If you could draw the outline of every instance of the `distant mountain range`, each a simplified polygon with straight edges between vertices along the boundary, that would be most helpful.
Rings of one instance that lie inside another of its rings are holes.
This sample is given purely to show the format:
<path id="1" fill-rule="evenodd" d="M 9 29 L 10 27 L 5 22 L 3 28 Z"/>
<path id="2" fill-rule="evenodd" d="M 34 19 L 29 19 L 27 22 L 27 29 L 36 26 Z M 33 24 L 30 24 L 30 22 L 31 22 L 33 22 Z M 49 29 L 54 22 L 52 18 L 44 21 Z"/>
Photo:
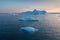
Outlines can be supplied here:
<path id="1" fill-rule="evenodd" d="M 33 11 L 21 12 L 23 14 L 35 14 L 33 15 L 44 14 L 44 16 L 47 12 L 44 10 L 40 10 L 42 11 L 34 9 Z"/>

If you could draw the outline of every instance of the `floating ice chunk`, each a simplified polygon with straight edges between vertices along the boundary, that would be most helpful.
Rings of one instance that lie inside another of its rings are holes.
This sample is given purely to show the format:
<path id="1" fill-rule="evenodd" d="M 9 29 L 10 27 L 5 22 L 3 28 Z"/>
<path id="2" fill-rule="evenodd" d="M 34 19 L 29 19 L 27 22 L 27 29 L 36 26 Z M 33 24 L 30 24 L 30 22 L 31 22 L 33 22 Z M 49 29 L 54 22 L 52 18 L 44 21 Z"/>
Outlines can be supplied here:
<path id="1" fill-rule="evenodd" d="M 28 17 L 26 18 L 20 18 L 19 21 L 28 21 L 26 22 L 34 21 L 32 22 L 37 21 L 39 20 L 34 18 Z"/>
<path id="2" fill-rule="evenodd" d="M 32 14 L 37 15 L 39 14 L 39 11 L 35 9 L 34 9 L 32 13 Z"/>
<path id="3" fill-rule="evenodd" d="M 47 12 L 45 10 L 41 10 L 40 13 L 41 14 L 45 15 Z"/>
<path id="4" fill-rule="evenodd" d="M 32 34 L 38 31 L 38 29 L 31 27 L 22 27 L 19 29 L 25 33 Z"/>

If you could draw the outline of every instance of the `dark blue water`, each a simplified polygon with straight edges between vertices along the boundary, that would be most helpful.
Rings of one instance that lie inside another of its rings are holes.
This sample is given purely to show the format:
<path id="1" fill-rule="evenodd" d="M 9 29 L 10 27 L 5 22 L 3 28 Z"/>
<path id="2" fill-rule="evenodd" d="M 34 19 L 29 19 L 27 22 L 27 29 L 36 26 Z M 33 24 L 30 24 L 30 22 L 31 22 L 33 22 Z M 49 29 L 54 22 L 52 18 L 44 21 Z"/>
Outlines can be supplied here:
<path id="1" fill-rule="evenodd" d="M 6 14 L 0 14 L 0 40 L 60 40 L 60 15 L 58 14 L 53 14 L 39 15 L 20 15 Z M 30 35 L 29 34 L 25 34 L 20 31 L 19 30 L 20 27 L 24 27 L 25 26 L 31 26 L 36 28 L 40 30 L 34 34 Z M 31 23 L 27 22 L 23 22 L 17 20 L 20 18 L 23 18 L 21 17 L 34 17 L 40 20 L 38 21 L 40 22 L 29 22 Z"/>

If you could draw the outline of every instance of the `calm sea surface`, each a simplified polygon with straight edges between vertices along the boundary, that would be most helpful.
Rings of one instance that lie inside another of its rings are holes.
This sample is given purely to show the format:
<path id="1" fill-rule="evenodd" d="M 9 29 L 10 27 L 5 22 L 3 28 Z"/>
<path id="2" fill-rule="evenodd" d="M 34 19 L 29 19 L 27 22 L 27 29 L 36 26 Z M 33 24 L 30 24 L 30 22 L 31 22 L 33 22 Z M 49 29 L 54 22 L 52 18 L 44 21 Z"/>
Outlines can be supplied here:
<path id="1" fill-rule="evenodd" d="M 39 15 L 24 15 L 20 14 L 22 15 L 18 14 L 20 15 L 16 14 L 18 15 L 10 14 L 0 14 L 0 40 L 60 40 L 60 14 L 53 14 Z M 34 27 L 40 30 L 34 34 L 31 35 L 22 33 L 23 32 L 19 31 L 20 27 L 24 27 L 29 26 Z M 23 22 L 19 21 L 19 18 L 23 18 L 24 17 L 33 17 L 39 20 L 39 22 Z"/>

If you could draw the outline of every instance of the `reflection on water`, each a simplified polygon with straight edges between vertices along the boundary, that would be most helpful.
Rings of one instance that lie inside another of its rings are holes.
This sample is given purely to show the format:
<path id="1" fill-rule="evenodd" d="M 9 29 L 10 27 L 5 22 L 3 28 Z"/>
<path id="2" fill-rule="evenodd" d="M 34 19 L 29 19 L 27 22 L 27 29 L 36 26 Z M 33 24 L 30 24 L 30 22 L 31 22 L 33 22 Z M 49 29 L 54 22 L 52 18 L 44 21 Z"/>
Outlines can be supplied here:
<path id="1" fill-rule="evenodd" d="M 25 15 L 20 16 L 22 15 L 16 15 L 14 16 L 10 14 L 5 15 L 7 14 L 3 14 L 1 15 L 0 16 L 0 40 L 60 40 L 60 16 L 59 18 L 60 14 L 53 14 L 39 15 L 34 15 L 36 16 L 32 15 L 28 15 L 27 16 Z M 19 31 L 20 27 L 24 27 L 25 26 L 29 26 L 34 27 L 38 29 L 39 29 L 39 31 L 32 35 L 23 34 L 23 33 Z M 23 17 L 34 17 L 40 20 L 38 21 L 40 22 L 22 22 L 18 21 L 18 18 L 22 18 Z"/>

